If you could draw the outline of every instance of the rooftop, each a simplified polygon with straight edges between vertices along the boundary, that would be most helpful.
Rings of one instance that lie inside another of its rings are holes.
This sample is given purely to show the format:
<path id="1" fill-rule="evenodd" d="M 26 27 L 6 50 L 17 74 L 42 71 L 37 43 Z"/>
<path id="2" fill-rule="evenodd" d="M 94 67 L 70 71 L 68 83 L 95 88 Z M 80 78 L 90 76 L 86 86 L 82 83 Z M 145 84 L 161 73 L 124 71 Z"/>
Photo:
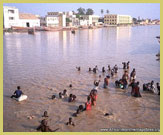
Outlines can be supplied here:
<path id="1" fill-rule="evenodd" d="M 26 13 L 19 13 L 19 19 L 37 19 L 39 18 L 35 15 Z"/>

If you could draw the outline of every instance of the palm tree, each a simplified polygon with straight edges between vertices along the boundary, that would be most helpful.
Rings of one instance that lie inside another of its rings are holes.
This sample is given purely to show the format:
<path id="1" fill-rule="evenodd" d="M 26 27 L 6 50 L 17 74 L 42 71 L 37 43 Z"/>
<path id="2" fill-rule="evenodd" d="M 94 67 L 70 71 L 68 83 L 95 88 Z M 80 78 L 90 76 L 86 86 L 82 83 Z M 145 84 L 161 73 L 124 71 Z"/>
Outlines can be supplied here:
<path id="1" fill-rule="evenodd" d="M 101 9 L 101 15 L 105 12 L 103 11 L 105 10 Z"/>
<path id="2" fill-rule="evenodd" d="M 106 13 L 109 14 L 109 10 L 106 10 Z"/>

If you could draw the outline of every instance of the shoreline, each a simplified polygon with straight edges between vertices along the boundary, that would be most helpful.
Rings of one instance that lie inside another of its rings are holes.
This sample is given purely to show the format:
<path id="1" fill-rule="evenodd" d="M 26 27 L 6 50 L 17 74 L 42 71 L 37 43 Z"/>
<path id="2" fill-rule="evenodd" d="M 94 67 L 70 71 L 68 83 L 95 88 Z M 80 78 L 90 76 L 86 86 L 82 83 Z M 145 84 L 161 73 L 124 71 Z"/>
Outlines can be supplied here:
<path id="1" fill-rule="evenodd" d="M 86 26 L 70 27 L 44 27 L 46 26 L 40 27 L 34 27 L 36 28 L 28 27 L 17 27 L 7 28 L 3 28 L 3 33 L 7 33 L 5 32 L 10 33 L 14 32 L 21 33 L 27 33 L 32 30 L 35 32 L 43 31 L 47 31 L 48 33 L 48 31 L 52 32 L 61 31 L 73 31 L 78 30 L 91 29 L 95 29 L 107 27 L 119 27 L 130 26 L 134 27 L 139 26 L 147 26 L 156 25 L 160 25 L 158 24 L 149 24 L 145 25 L 139 24 L 133 24 L 131 25 L 109 25 L 105 26 L 107 25 L 90 26 Z"/>

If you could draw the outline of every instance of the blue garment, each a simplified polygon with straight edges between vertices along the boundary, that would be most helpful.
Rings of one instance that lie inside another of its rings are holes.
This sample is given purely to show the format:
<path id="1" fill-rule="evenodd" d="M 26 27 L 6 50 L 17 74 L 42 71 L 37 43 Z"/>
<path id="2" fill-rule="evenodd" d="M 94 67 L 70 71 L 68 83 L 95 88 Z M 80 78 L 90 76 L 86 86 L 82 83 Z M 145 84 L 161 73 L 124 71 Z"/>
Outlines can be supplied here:
<path id="1" fill-rule="evenodd" d="M 21 90 L 16 90 L 14 94 L 16 94 L 16 98 L 18 98 L 23 94 Z"/>

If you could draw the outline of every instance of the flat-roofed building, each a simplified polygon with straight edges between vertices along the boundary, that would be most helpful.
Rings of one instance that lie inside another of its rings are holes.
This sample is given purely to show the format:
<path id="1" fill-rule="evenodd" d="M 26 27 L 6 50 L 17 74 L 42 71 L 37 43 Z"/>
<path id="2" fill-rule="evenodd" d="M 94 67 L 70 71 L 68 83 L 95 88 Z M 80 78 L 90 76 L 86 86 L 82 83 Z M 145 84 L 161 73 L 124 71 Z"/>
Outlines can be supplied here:
<path id="1" fill-rule="evenodd" d="M 66 15 L 62 12 L 48 12 L 45 18 L 47 19 L 45 19 L 46 21 L 46 26 L 49 27 L 65 27 L 66 25 Z"/>
<path id="2" fill-rule="evenodd" d="M 3 14 L 4 28 L 10 28 L 15 26 L 16 27 L 33 27 L 40 26 L 40 20 L 37 15 L 30 14 L 24 13 L 19 13 L 19 10 L 17 8 L 13 7 L 4 6 L 3 9 Z"/>
<path id="3" fill-rule="evenodd" d="M 108 14 L 104 16 L 104 24 L 109 25 L 115 25 L 128 24 L 132 24 L 132 17 L 128 15 L 122 15 L 112 14 Z"/>
<path id="4" fill-rule="evenodd" d="M 3 24 L 4 28 L 11 28 L 13 26 L 19 26 L 19 10 L 17 8 L 13 7 L 4 6 L 3 9 L 3 19 L 4 23 Z"/>
<path id="5" fill-rule="evenodd" d="M 99 21 L 99 16 L 95 15 L 80 15 L 80 25 L 84 25 L 88 26 L 93 25 L 97 25 Z"/>
<path id="6" fill-rule="evenodd" d="M 25 13 L 20 13 L 19 16 L 20 25 L 18 26 L 23 27 L 40 27 L 40 21 L 39 16 L 31 14 Z"/>

